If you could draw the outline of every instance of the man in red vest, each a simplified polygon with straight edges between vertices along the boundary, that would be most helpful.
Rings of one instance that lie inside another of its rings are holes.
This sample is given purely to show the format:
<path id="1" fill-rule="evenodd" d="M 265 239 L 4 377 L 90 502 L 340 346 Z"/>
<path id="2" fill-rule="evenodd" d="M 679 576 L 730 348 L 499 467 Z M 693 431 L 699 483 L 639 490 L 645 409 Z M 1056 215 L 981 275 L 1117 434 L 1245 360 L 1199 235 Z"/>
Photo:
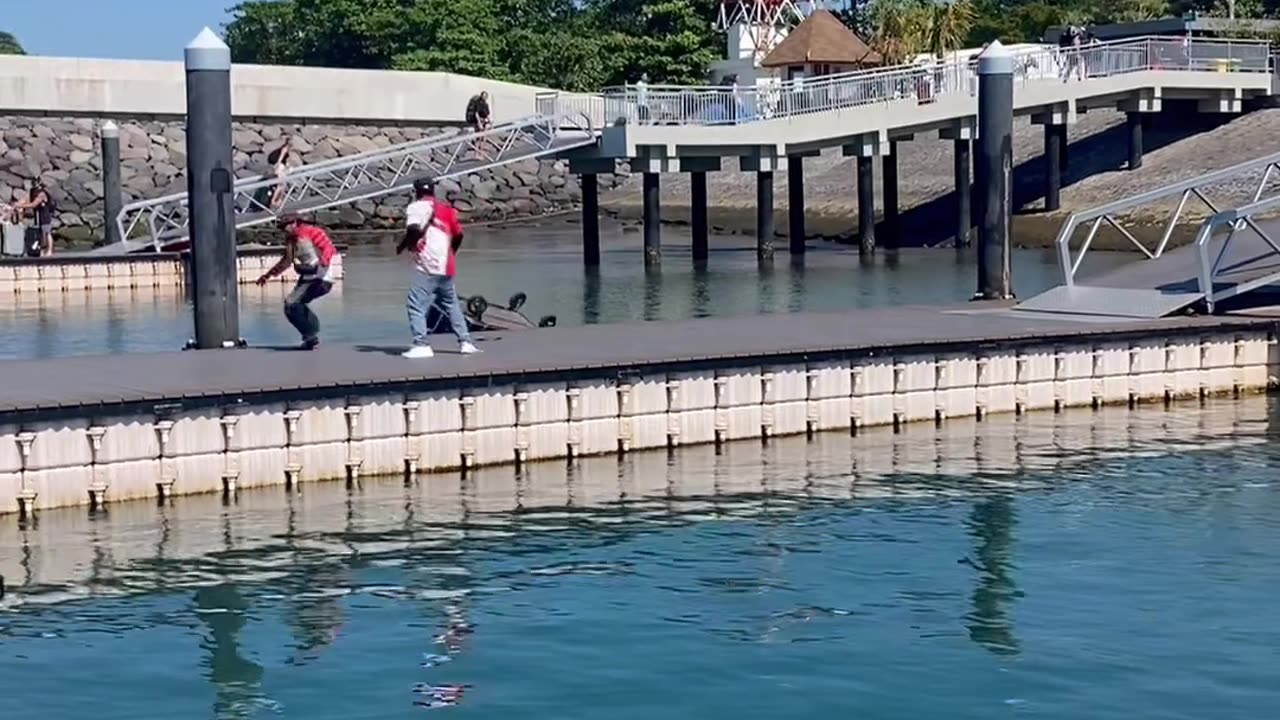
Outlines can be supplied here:
<path id="1" fill-rule="evenodd" d="M 280 260 L 257 280 L 257 284 L 262 285 L 292 266 L 298 276 L 297 284 L 284 300 L 284 314 L 288 320 L 302 336 L 302 349 L 313 350 L 319 343 L 318 335 L 320 327 L 319 319 L 308 305 L 313 301 L 329 293 L 333 286 L 329 275 L 331 263 L 337 253 L 326 232 L 320 228 L 303 222 L 296 214 L 286 214 L 279 219 L 279 226 L 285 231 L 286 237 L 285 251 Z"/>

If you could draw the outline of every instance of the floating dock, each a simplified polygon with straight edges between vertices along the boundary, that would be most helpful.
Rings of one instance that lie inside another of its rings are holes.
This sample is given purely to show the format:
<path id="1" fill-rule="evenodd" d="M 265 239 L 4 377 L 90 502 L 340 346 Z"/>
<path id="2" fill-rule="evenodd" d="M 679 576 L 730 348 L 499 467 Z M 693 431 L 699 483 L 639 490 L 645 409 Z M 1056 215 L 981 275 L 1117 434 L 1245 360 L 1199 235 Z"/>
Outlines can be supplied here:
<path id="1" fill-rule="evenodd" d="M 411 361 L 399 357 L 402 346 L 323 347 L 315 352 L 260 348 L 0 362 L 4 377 L 28 379 L 0 389 L 0 512 L 29 514 L 46 508 L 202 493 L 236 494 L 240 488 L 276 485 L 290 489 L 314 481 L 447 471 L 760 438 L 1022 411 L 1261 391 L 1273 385 L 1280 365 L 1275 340 L 1280 317 L 1263 314 L 1136 321 L 1012 311 L 1004 304 L 973 304 L 950 307 L 902 307 L 833 314 L 772 315 L 645 324 L 551 328 L 480 337 L 483 355 L 455 355 L 443 339 L 433 360 Z"/>
<path id="2" fill-rule="evenodd" d="M 189 257 L 186 253 L 145 253 L 110 255 L 68 253 L 46 258 L 0 258 L 0 298 L 6 294 L 71 293 L 87 290 L 115 290 L 160 287 L 180 287 L 188 285 Z M 237 252 L 238 280 L 243 284 L 252 283 L 279 259 L 282 249 L 273 247 L 240 248 Z M 290 269 L 275 279 L 280 282 L 295 282 L 296 275 Z M 333 278 L 339 280 L 344 276 L 340 253 Z"/>

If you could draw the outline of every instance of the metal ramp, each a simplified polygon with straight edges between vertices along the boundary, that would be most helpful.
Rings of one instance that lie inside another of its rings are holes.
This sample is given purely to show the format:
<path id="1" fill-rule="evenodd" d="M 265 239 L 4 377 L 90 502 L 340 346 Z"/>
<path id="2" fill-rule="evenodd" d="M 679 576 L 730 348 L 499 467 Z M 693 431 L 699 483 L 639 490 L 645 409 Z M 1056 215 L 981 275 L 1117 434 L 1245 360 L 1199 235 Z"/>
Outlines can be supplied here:
<path id="1" fill-rule="evenodd" d="M 1260 216 L 1280 209 L 1280 157 L 1278 153 L 1071 215 L 1059 234 L 1056 245 L 1065 283 L 1014 306 L 1016 311 L 1145 319 L 1164 317 L 1202 303 L 1212 313 L 1219 302 L 1280 281 L 1280 245 L 1273 238 L 1280 224 L 1259 220 Z M 1085 282 L 1076 281 L 1082 263 L 1104 223 L 1143 253 L 1147 258 L 1092 276 Z M 1155 248 L 1151 250 L 1120 222 L 1122 215 L 1147 206 L 1176 200 L 1177 204 Z M 1202 222 L 1191 244 L 1171 250 L 1166 249 L 1190 201 L 1199 201 L 1213 213 Z M 1211 192 L 1237 206 L 1224 212 L 1210 197 Z M 1089 226 L 1077 253 L 1071 247 L 1078 229 Z"/>
<path id="2" fill-rule="evenodd" d="M 565 115 L 538 115 L 498 126 L 480 133 L 464 133 L 434 137 L 295 168 L 283 179 L 255 177 L 238 180 L 233 187 L 237 229 L 273 222 L 282 213 L 312 212 L 409 189 L 416 178 L 427 176 L 437 180 L 462 176 L 527 159 L 539 158 L 595 144 L 598 134 L 584 114 L 572 113 Z M 112 254 L 172 248 L 188 241 L 188 205 L 186 192 L 125 205 L 116 219 L 123 242 L 97 249 L 95 253 Z M 285 189 L 282 205 L 271 209 L 260 197 L 269 196 L 282 184 Z"/>

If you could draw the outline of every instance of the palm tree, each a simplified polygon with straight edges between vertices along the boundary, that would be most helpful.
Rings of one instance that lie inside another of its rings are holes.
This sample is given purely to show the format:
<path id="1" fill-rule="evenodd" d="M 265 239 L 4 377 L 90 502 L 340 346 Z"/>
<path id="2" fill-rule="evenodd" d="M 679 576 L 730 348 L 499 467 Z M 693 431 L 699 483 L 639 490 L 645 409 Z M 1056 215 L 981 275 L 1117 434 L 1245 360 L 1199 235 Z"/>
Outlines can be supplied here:
<path id="1" fill-rule="evenodd" d="M 875 30 L 872 40 L 874 46 L 885 58 L 886 65 L 905 62 L 917 54 L 928 53 L 940 58 L 948 52 L 960 48 L 971 31 L 977 15 L 971 0 L 877 0 L 873 6 L 872 14 Z"/>
<path id="2" fill-rule="evenodd" d="M 926 28 L 924 6 L 919 0 L 877 0 L 872 7 L 872 24 L 874 28 L 872 39 L 872 45 L 882 56 L 886 65 L 900 64 L 919 53 Z"/>
<path id="3" fill-rule="evenodd" d="M 971 0 L 952 0 L 948 2 L 935 0 L 927 10 L 927 33 L 924 44 L 926 52 L 941 58 L 948 52 L 960 49 L 972 30 L 976 17 L 976 13 Z"/>
<path id="4" fill-rule="evenodd" d="M 11 33 L 0 31 L 0 55 L 25 55 L 26 53 L 24 49 L 16 38 Z"/>

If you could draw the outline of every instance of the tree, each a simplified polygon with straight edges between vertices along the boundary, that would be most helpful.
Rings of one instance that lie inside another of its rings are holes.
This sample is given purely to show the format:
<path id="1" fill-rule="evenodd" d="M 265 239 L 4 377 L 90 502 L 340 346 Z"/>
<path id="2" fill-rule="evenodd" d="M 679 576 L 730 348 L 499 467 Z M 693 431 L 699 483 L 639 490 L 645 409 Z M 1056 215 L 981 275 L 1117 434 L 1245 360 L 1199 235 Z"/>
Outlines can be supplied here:
<path id="1" fill-rule="evenodd" d="M 26 51 L 14 35 L 8 32 L 0 31 L 0 55 L 25 55 Z"/>
<path id="2" fill-rule="evenodd" d="M 232 19 L 226 28 L 226 39 L 238 62 L 366 68 L 449 71 L 563 89 L 590 90 L 649 74 L 653 82 L 701 82 L 708 66 L 720 56 L 723 39 L 713 27 L 717 0 L 245 0 L 231 9 Z"/>
<path id="3" fill-rule="evenodd" d="M 975 10 L 970 0 L 950 0 L 946 2 L 935 0 L 927 10 L 927 22 L 924 43 L 926 51 L 938 57 L 962 47 L 973 27 L 975 18 Z"/>

